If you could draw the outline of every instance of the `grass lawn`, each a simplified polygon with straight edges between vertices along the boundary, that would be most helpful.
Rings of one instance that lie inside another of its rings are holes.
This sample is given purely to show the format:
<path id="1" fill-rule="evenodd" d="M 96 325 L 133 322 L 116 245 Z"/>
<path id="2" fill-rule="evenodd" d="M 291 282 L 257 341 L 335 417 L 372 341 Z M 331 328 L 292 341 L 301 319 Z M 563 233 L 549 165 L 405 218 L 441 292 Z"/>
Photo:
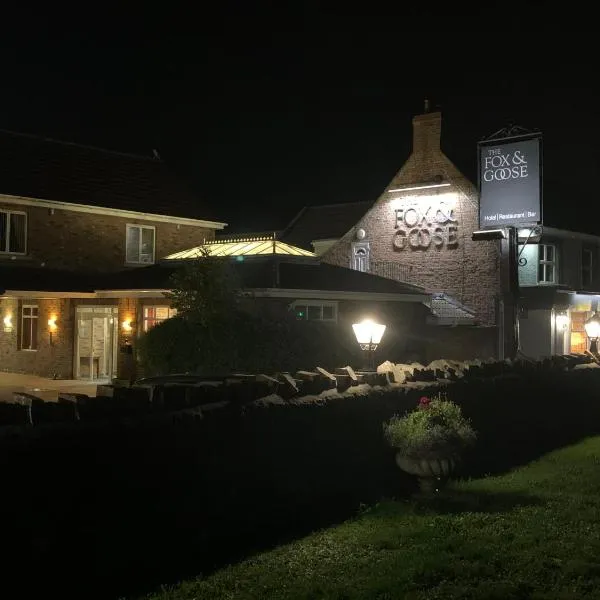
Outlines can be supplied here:
<path id="1" fill-rule="evenodd" d="M 266 600 L 289 599 L 412 599 L 545 599 L 550 600 L 600 598 L 600 438 L 591 438 L 571 447 L 554 452 L 531 464 L 504 476 L 457 484 L 432 502 L 384 502 L 364 512 L 355 519 L 254 557 L 204 578 L 200 577 L 150 596 L 154 600 L 247 599 Z"/>

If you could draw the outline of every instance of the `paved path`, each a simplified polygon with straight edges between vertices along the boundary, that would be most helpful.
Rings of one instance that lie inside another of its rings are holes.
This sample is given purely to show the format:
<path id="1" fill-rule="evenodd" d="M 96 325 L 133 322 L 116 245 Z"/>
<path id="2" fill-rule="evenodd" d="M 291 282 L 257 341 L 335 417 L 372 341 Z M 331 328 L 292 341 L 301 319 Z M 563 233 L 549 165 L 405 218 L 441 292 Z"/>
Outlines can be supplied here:
<path id="1" fill-rule="evenodd" d="M 12 396 L 13 392 L 26 392 L 37 396 L 46 400 L 53 400 L 57 399 L 59 391 L 63 392 L 80 393 L 95 397 L 97 383 L 90 383 L 79 380 L 54 380 L 36 376 L 11 373 L 0 373 L 0 401 L 12 401 Z"/>

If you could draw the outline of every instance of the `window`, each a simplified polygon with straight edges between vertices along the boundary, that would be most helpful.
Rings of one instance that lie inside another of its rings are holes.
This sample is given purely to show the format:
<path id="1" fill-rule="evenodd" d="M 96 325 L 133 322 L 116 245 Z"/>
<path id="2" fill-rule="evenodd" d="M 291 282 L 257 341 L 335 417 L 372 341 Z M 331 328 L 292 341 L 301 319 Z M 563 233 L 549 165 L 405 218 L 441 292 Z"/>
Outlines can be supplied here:
<path id="1" fill-rule="evenodd" d="M 26 254 L 26 229 L 27 217 L 26 213 L 2 210 L 0 210 L 0 253 Z"/>
<path id="2" fill-rule="evenodd" d="M 126 225 L 126 262 L 134 264 L 150 264 L 154 263 L 155 228 L 151 226 Z"/>
<path id="3" fill-rule="evenodd" d="M 337 303 L 333 302 L 328 302 L 304 300 L 300 300 L 293 303 L 292 308 L 298 320 L 305 320 L 331 322 L 337 321 Z"/>
<path id="4" fill-rule="evenodd" d="M 178 310 L 165 306 L 148 306 L 144 307 L 143 318 L 143 330 L 147 331 L 158 324 L 176 315 Z"/>
<path id="5" fill-rule="evenodd" d="M 20 346 L 21 350 L 37 350 L 38 346 L 38 307 L 30 305 L 23 305 L 21 311 L 21 342 Z"/>
<path id="6" fill-rule="evenodd" d="M 363 272 L 369 272 L 369 257 L 370 251 L 369 242 L 354 242 L 352 245 L 352 261 L 351 268 Z"/>
<path id="7" fill-rule="evenodd" d="M 593 277 L 592 275 L 593 265 L 593 250 L 589 248 L 583 248 L 582 251 L 581 272 L 582 286 L 587 287 L 591 286 Z"/>
<path id="8" fill-rule="evenodd" d="M 539 244 L 539 251 L 538 278 L 538 283 L 552 284 L 557 282 L 557 261 L 556 248 L 554 245 L 544 244 Z"/>

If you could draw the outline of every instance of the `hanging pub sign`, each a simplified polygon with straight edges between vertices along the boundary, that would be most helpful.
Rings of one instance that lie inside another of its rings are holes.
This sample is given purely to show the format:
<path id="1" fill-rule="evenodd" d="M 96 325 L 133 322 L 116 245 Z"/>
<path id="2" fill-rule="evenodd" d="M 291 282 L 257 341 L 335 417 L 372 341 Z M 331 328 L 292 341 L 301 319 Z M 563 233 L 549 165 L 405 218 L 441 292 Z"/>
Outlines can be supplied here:
<path id="1" fill-rule="evenodd" d="M 479 208 L 479 224 L 481 229 L 542 224 L 542 153 L 541 134 L 530 134 L 486 140 L 478 144 L 478 176 L 480 201 Z"/>

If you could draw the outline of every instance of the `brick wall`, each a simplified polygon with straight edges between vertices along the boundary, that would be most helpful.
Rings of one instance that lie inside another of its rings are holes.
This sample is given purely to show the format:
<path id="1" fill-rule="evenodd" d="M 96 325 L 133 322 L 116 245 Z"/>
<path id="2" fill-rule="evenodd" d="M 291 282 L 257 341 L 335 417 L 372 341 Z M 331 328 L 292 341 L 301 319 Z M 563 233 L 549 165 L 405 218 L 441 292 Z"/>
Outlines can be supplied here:
<path id="1" fill-rule="evenodd" d="M 362 229 L 366 232 L 363 240 L 370 243 L 370 261 L 388 261 L 400 263 L 411 270 L 411 283 L 422 286 L 431 292 L 445 292 L 474 310 L 480 323 L 490 325 L 496 322 L 495 308 L 497 296 L 500 292 L 499 263 L 499 246 L 497 241 L 471 241 L 472 232 L 478 229 L 478 199 L 477 190 L 440 150 L 441 117 L 439 113 L 429 113 L 413 118 L 413 152 L 368 213 L 341 239 L 322 256 L 324 261 L 348 267 L 351 263 L 352 243 L 357 240 L 357 230 Z M 436 181 L 451 184 L 444 187 L 396 192 L 389 191 L 401 187 L 417 186 Z"/>
<path id="2" fill-rule="evenodd" d="M 155 226 L 155 254 L 156 260 L 174 252 L 197 246 L 205 240 L 214 239 L 214 230 L 193 226 L 84 213 L 58 209 L 53 209 L 53 215 L 48 208 L 25 206 L 21 207 L 5 203 L 0 198 L 0 209 L 17 210 L 27 213 L 27 253 L 26 257 L 16 256 L 14 260 L 9 256 L 0 254 L 0 264 L 9 260 L 12 264 L 39 266 L 43 263 L 49 268 L 82 269 L 100 271 L 109 271 L 123 269 L 125 265 L 126 224 Z"/>
<path id="3" fill-rule="evenodd" d="M 22 373 L 29 373 L 46 377 L 53 377 L 70 379 L 73 375 L 74 308 L 70 299 L 28 299 L 0 298 L 0 314 L 2 321 L 7 314 L 12 315 L 12 331 L 8 332 L 4 331 L 4 324 L 0 321 L 0 370 Z M 23 303 L 38 306 L 38 351 L 19 350 L 20 332 L 20 307 Z M 48 321 L 52 317 L 56 317 L 56 329 L 50 337 Z"/>

